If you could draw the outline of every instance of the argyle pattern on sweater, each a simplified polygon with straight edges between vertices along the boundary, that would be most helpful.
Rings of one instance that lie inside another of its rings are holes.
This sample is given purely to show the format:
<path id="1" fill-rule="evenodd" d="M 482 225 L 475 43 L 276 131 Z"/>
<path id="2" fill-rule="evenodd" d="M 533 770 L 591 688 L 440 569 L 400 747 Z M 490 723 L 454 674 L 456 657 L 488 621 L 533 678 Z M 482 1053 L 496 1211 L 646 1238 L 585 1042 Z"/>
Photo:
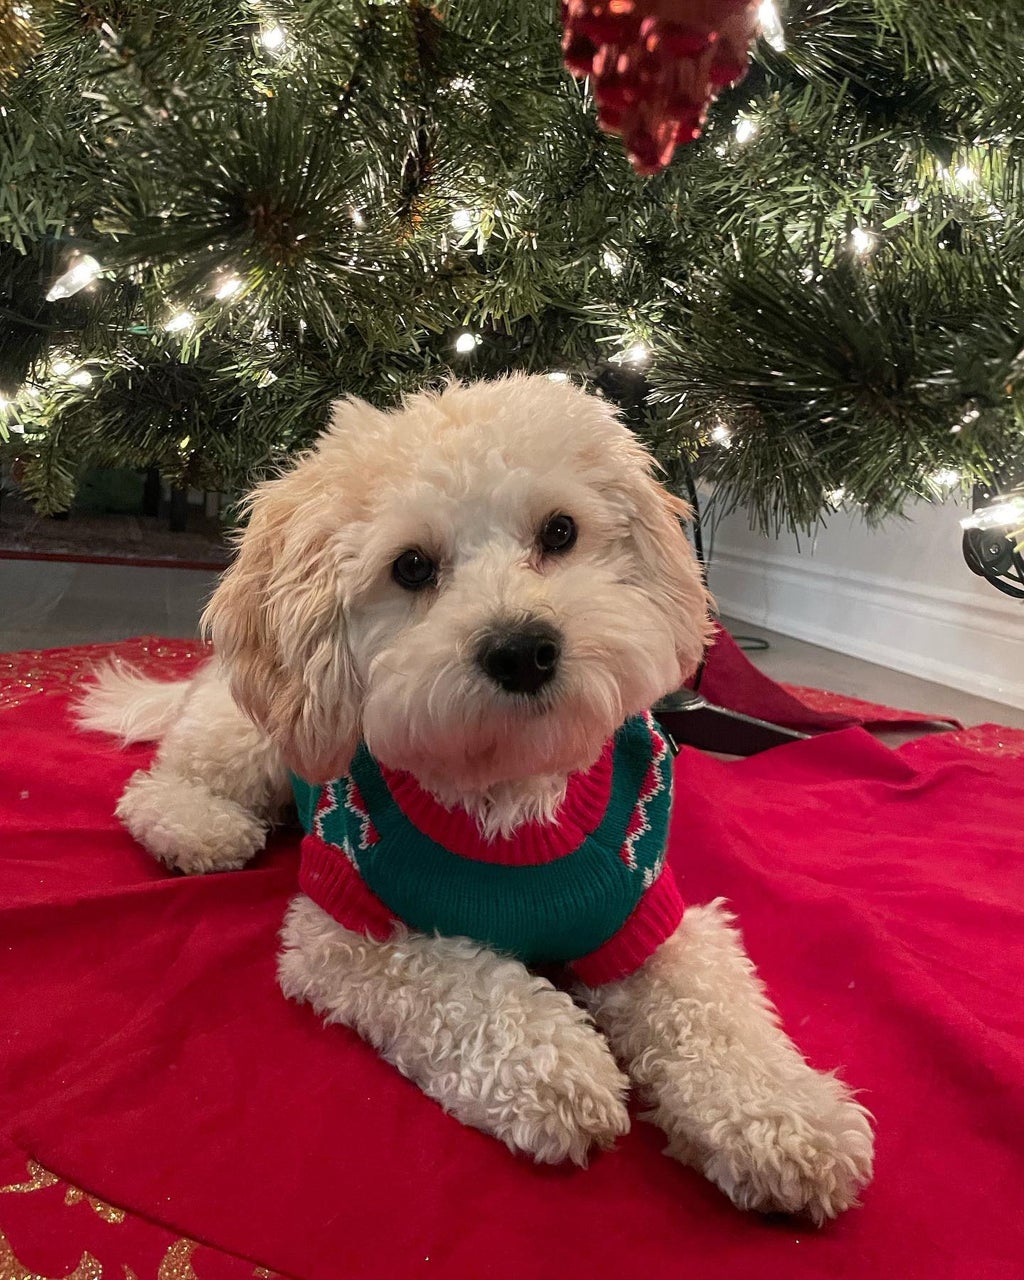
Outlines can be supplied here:
<path id="1" fill-rule="evenodd" d="M 673 877 L 664 864 L 671 800 L 671 756 L 665 739 L 647 712 L 624 722 L 591 770 L 572 775 L 554 823 L 526 822 L 508 837 L 484 838 L 472 816 L 460 808 L 446 809 L 407 773 L 386 769 L 360 743 L 347 776 L 318 786 L 293 778 L 295 797 L 304 830 L 300 879 L 301 890 L 345 927 L 383 940 L 399 921 L 420 932 L 469 937 L 534 965 L 568 963 L 585 983 L 596 986 L 634 971 L 677 928 L 684 909 Z"/>

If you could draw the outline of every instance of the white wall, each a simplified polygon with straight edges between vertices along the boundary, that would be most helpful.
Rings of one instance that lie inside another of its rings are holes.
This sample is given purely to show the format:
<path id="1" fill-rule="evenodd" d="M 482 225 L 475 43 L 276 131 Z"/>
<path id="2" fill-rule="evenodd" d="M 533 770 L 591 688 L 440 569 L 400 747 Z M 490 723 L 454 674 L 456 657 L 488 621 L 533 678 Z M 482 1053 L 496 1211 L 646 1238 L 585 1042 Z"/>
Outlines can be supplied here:
<path id="1" fill-rule="evenodd" d="M 723 614 L 899 670 L 1024 708 L 1024 601 L 1012 601 L 969 571 L 962 558 L 960 520 L 967 509 L 952 501 L 937 507 L 922 502 L 908 509 L 909 520 L 895 520 L 874 531 L 853 513 L 838 513 L 813 538 L 766 538 L 750 531 L 745 513 L 736 513 L 720 521 L 715 534 L 709 581 Z"/>

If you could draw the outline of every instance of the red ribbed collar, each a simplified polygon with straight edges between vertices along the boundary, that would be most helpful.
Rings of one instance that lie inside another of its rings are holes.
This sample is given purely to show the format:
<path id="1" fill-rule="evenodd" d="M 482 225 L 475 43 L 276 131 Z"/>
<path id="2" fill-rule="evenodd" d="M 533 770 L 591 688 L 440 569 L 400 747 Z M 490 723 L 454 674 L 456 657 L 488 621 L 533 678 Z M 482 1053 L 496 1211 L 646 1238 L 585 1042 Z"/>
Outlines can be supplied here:
<path id="1" fill-rule="evenodd" d="M 553 822 L 532 821 L 523 824 L 510 836 L 483 837 L 473 816 L 462 808 L 448 809 L 422 788 L 411 774 L 386 768 L 378 762 L 378 767 L 398 808 L 419 831 L 452 853 L 478 861 L 507 865 L 536 865 L 562 857 L 574 851 L 597 829 L 608 807 L 613 782 L 613 741 L 608 741 L 597 763 L 590 770 L 570 775 L 565 796 Z"/>

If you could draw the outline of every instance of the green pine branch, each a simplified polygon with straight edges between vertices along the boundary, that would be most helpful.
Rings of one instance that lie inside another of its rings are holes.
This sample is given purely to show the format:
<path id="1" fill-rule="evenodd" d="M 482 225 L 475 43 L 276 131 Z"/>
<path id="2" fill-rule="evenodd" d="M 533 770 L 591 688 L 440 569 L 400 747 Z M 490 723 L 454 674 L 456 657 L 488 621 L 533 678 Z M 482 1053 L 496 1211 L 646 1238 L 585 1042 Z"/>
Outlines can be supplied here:
<path id="1" fill-rule="evenodd" d="M 792 0 L 783 7 L 786 49 L 759 45 L 750 77 L 716 104 L 703 137 L 654 180 L 634 176 L 618 142 L 597 130 L 589 89 L 562 70 L 557 15 L 547 0 L 453 0 L 436 8 L 419 0 L 188 0 L 162 8 L 139 0 L 52 0 L 40 20 L 41 49 L 5 91 L 0 136 L 0 389 L 25 429 L 1 448 L 27 465 L 26 487 L 45 510 L 68 501 L 84 464 L 160 465 L 174 481 L 238 490 L 313 437 L 337 394 L 356 393 L 382 405 L 450 371 L 468 377 L 524 369 L 592 376 L 645 349 L 653 397 L 635 419 L 673 475 L 689 464 L 715 483 L 719 503 L 744 505 L 764 528 L 806 528 L 831 510 L 840 491 L 872 520 L 898 513 L 909 496 L 943 497 L 940 473 L 985 478 L 1020 453 L 1024 180 L 1024 32 L 997 0 Z M 82 251 L 99 260 L 104 275 L 71 299 L 46 301 L 53 282 Z M 460 354 L 455 340 L 467 330 L 481 340 Z"/>

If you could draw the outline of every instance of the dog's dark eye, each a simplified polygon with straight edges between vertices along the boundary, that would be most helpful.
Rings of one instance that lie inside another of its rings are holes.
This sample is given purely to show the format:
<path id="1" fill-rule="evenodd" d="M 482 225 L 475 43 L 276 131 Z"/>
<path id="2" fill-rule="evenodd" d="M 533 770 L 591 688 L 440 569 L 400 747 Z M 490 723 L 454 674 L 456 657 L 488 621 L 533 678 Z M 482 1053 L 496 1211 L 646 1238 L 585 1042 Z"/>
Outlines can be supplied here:
<path id="1" fill-rule="evenodd" d="M 437 570 L 435 563 L 418 550 L 407 550 L 397 557 L 392 566 L 392 577 L 398 585 L 409 591 L 418 591 L 433 584 L 436 580 Z"/>
<path id="2" fill-rule="evenodd" d="M 540 531 L 539 540 L 541 546 L 545 551 L 555 553 L 565 552 L 571 549 L 576 542 L 578 533 L 575 521 L 569 516 L 565 514 L 557 514 L 548 518 Z"/>

